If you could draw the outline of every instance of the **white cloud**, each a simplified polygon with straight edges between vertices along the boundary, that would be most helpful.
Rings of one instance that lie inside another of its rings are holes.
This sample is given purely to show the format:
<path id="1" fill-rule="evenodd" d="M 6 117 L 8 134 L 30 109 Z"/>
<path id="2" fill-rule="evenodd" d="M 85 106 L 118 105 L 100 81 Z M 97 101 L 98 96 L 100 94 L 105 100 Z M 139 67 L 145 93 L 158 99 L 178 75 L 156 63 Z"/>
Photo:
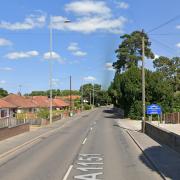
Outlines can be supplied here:
<path id="1" fill-rule="evenodd" d="M 46 52 L 45 54 L 44 52 L 44 59 L 52 59 L 50 58 L 55 59 L 59 59 L 60 57 L 60 55 L 58 53 L 54 52 L 52 52 L 52 56 L 51 58 L 51 53 L 50 52 Z"/>
<path id="2" fill-rule="evenodd" d="M 71 3 L 65 5 L 65 9 L 66 11 L 71 13 L 75 16 L 75 20 L 74 20 L 70 23 L 65 23 L 63 22 L 69 18 L 58 16 L 52 17 L 52 24 L 53 28 L 57 30 L 70 31 L 85 33 L 91 33 L 99 31 L 102 32 L 116 33 L 121 34 L 125 31 L 123 31 L 124 26 L 127 21 L 127 19 L 126 18 L 122 16 L 114 18 L 112 12 L 112 11 L 107 5 L 105 1 L 83 0 L 85 1 L 78 1 L 78 0 Z"/>
<path id="3" fill-rule="evenodd" d="M 111 71 L 115 71 L 115 68 L 114 70 L 113 66 L 111 62 L 107 62 L 105 65 L 106 70 Z"/>
<path id="4" fill-rule="evenodd" d="M 154 59 L 156 59 L 160 57 L 158 54 L 155 54 Z"/>
<path id="5" fill-rule="evenodd" d="M 12 44 L 13 43 L 9 40 L 2 38 L 0 38 L 0 46 L 11 46 Z"/>
<path id="6" fill-rule="evenodd" d="M 59 82 L 59 79 L 55 78 L 53 80 L 52 78 L 52 83 L 54 86 L 58 86 Z"/>
<path id="7" fill-rule="evenodd" d="M 95 15 L 93 14 L 99 15 L 103 15 L 107 16 L 111 15 L 111 9 L 108 7 L 107 6 L 105 2 L 103 1 L 98 1 L 86 0 L 84 1 L 76 1 L 65 5 L 65 10 L 69 12 L 72 12 L 78 15 Z"/>
<path id="8" fill-rule="evenodd" d="M 84 80 L 87 81 L 95 81 L 96 79 L 96 78 L 92 76 L 91 76 L 84 77 Z"/>
<path id="9" fill-rule="evenodd" d="M 71 52 L 72 52 L 73 55 L 76 56 L 82 57 L 87 55 L 87 53 L 80 50 L 79 45 L 78 47 L 78 43 L 74 42 L 70 43 L 70 44 L 67 49 Z"/>
<path id="10" fill-rule="evenodd" d="M 180 43 L 178 43 L 177 42 L 176 47 L 180 48 Z"/>
<path id="11" fill-rule="evenodd" d="M 72 52 L 77 51 L 79 50 L 78 43 L 74 42 L 70 43 L 70 44 L 67 49 Z"/>
<path id="12" fill-rule="evenodd" d="M 13 23 L 5 21 L 1 21 L 0 24 L 0 28 L 3 29 L 14 31 L 19 30 L 28 30 L 36 28 L 40 28 L 44 26 L 46 21 L 46 15 L 45 15 L 42 13 L 36 15 L 34 14 L 32 14 L 26 17 L 23 22 L 15 22 Z"/>
<path id="13" fill-rule="evenodd" d="M 128 9 L 129 8 L 129 4 L 125 2 L 121 1 L 123 2 L 116 2 L 118 8 L 124 9 Z"/>
<path id="14" fill-rule="evenodd" d="M 180 25 L 178 25 L 177 24 L 176 29 L 180 29 Z"/>
<path id="15" fill-rule="evenodd" d="M 0 84 L 3 85 L 1 84 L 6 84 L 6 81 L 4 80 L 0 80 Z"/>
<path id="16" fill-rule="evenodd" d="M 93 17 L 88 16 L 86 17 L 79 18 L 75 21 L 67 24 L 62 21 L 53 21 L 52 24 L 53 28 L 58 30 L 62 30 L 66 31 L 66 30 L 78 32 L 87 33 L 92 33 L 98 31 L 103 31 L 113 33 L 117 33 L 122 34 L 124 26 L 127 21 L 127 19 L 123 17 L 120 17 L 115 19 L 111 18 L 107 18 L 98 16 L 91 16 Z M 63 19 L 63 17 L 58 18 L 61 19 Z"/>
<path id="17" fill-rule="evenodd" d="M 13 69 L 9 67 L 0 67 L 0 71 L 12 71 Z"/>
<path id="18" fill-rule="evenodd" d="M 36 51 L 28 51 L 26 52 L 14 52 L 6 54 L 5 57 L 12 60 L 18 59 L 22 59 L 34 57 L 38 56 L 40 54 Z"/>
<path id="19" fill-rule="evenodd" d="M 75 51 L 77 52 L 73 52 L 74 57 L 75 56 L 82 57 L 87 55 L 87 53 L 82 51 Z"/>
<path id="20" fill-rule="evenodd" d="M 46 60 L 53 59 L 51 60 L 56 60 L 61 63 L 63 64 L 64 63 L 64 59 L 57 53 L 56 52 L 52 52 L 52 56 L 51 58 L 51 53 L 50 52 L 46 52 L 45 54 L 44 52 L 43 58 Z"/>

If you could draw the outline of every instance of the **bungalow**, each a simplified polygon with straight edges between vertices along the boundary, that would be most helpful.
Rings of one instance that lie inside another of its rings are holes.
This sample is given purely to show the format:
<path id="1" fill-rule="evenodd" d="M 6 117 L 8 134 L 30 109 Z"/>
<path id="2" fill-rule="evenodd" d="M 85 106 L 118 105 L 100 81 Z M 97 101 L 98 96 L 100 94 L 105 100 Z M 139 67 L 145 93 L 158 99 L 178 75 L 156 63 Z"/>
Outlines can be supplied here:
<path id="1" fill-rule="evenodd" d="M 15 106 L 15 108 L 13 108 L 13 112 L 16 113 L 25 113 L 32 112 L 32 113 L 36 111 L 37 105 L 30 99 L 26 98 L 23 96 L 18 95 L 14 94 L 9 94 L 9 95 L 1 99 Z"/>
<path id="2" fill-rule="evenodd" d="M 33 103 L 35 103 L 38 108 L 49 108 L 50 104 L 50 101 L 48 97 L 46 96 L 30 96 L 26 98 L 31 99 Z M 63 109 L 69 106 L 70 105 L 61 99 L 59 98 L 54 98 L 52 102 L 53 109 Z"/>
<path id="3" fill-rule="evenodd" d="M 9 117 L 13 117 L 13 109 L 17 107 L 16 106 L 12 104 L 1 99 L 0 100 L 0 119 L 3 119 Z"/>

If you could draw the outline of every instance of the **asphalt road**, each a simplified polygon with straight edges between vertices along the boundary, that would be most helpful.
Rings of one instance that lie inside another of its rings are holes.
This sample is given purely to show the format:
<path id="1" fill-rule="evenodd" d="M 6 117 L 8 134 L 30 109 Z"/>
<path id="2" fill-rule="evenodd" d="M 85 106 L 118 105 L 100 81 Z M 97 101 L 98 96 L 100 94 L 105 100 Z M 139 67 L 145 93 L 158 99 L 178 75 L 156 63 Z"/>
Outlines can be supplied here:
<path id="1" fill-rule="evenodd" d="M 0 180 L 70 180 L 74 179 L 85 180 L 96 180 L 100 179 L 109 180 L 156 180 L 161 178 L 151 165 L 142 154 L 140 150 L 125 131 L 116 126 L 115 119 L 111 111 L 107 108 L 101 108 L 75 121 L 69 121 L 60 129 L 49 135 L 44 136 L 39 140 L 20 150 L 19 150 L 9 157 L 0 159 Z"/>

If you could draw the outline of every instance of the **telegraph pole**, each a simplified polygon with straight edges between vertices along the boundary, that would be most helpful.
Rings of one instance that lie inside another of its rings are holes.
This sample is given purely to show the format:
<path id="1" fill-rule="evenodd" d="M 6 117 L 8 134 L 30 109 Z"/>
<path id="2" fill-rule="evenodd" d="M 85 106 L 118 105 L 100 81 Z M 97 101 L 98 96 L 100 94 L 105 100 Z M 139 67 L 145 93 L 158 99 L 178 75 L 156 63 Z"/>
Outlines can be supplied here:
<path id="1" fill-rule="evenodd" d="M 53 104 L 52 95 L 52 65 L 53 53 L 52 55 L 53 51 L 53 41 L 52 32 L 53 34 L 52 29 L 52 24 L 51 15 L 50 18 L 50 53 L 49 68 L 49 78 L 50 92 L 50 107 L 49 109 L 50 113 L 49 111 L 50 117 L 50 124 L 52 124 L 52 102 Z"/>
<path id="2" fill-rule="evenodd" d="M 90 91 L 90 107 L 91 105 L 91 89 Z"/>
<path id="3" fill-rule="evenodd" d="M 95 94 L 94 85 L 93 83 L 93 108 L 95 104 L 95 96 L 94 98 Z"/>
<path id="4" fill-rule="evenodd" d="M 82 83 L 81 90 L 81 107 L 83 111 L 83 105 L 84 101 L 83 100 L 83 94 L 84 94 L 83 90 L 84 92 L 83 85 Z"/>
<path id="5" fill-rule="evenodd" d="M 72 106 L 72 77 L 70 75 L 70 112 L 71 114 Z"/>
<path id="6" fill-rule="evenodd" d="M 145 44 L 144 40 L 145 42 L 144 34 L 144 30 L 142 30 L 142 131 L 144 134 L 145 130 L 145 120 L 146 116 L 145 116 L 146 114 L 145 109 L 146 111 L 145 102 L 145 66 L 144 68 L 145 64 L 144 62 L 145 58 Z"/>

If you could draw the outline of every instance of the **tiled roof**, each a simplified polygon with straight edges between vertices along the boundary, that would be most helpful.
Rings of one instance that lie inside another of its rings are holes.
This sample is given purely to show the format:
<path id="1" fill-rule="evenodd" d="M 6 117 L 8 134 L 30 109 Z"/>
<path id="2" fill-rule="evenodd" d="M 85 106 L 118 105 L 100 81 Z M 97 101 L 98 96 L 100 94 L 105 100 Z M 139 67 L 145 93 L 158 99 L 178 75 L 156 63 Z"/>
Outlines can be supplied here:
<path id="1" fill-rule="evenodd" d="M 60 98 L 57 98 L 53 99 L 53 105 L 57 107 L 68 107 L 69 105 L 69 104 L 65 102 L 61 99 Z"/>
<path id="2" fill-rule="evenodd" d="M 16 107 L 23 108 L 34 108 L 38 106 L 30 99 L 26 98 L 26 97 L 14 94 L 9 94 L 9 95 L 3 98 L 2 99 L 9 103 L 10 103 L 16 106 Z"/>
<path id="3" fill-rule="evenodd" d="M 16 106 L 10 103 L 5 101 L 6 100 L 0 99 L 0 109 L 3 108 L 16 108 Z"/>
<path id="4" fill-rule="evenodd" d="M 36 107 L 48 108 L 50 104 L 49 100 L 47 96 L 31 96 L 27 98 L 31 98 L 33 102 L 38 106 Z"/>
<path id="5" fill-rule="evenodd" d="M 31 98 L 33 102 L 38 106 L 36 107 L 48 108 L 50 105 L 50 101 L 48 97 L 46 96 L 31 96 L 27 98 Z M 59 99 L 56 98 L 54 99 L 53 100 L 53 107 L 65 107 L 69 106 L 69 104 L 65 102 L 61 99 L 57 98 Z"/>

